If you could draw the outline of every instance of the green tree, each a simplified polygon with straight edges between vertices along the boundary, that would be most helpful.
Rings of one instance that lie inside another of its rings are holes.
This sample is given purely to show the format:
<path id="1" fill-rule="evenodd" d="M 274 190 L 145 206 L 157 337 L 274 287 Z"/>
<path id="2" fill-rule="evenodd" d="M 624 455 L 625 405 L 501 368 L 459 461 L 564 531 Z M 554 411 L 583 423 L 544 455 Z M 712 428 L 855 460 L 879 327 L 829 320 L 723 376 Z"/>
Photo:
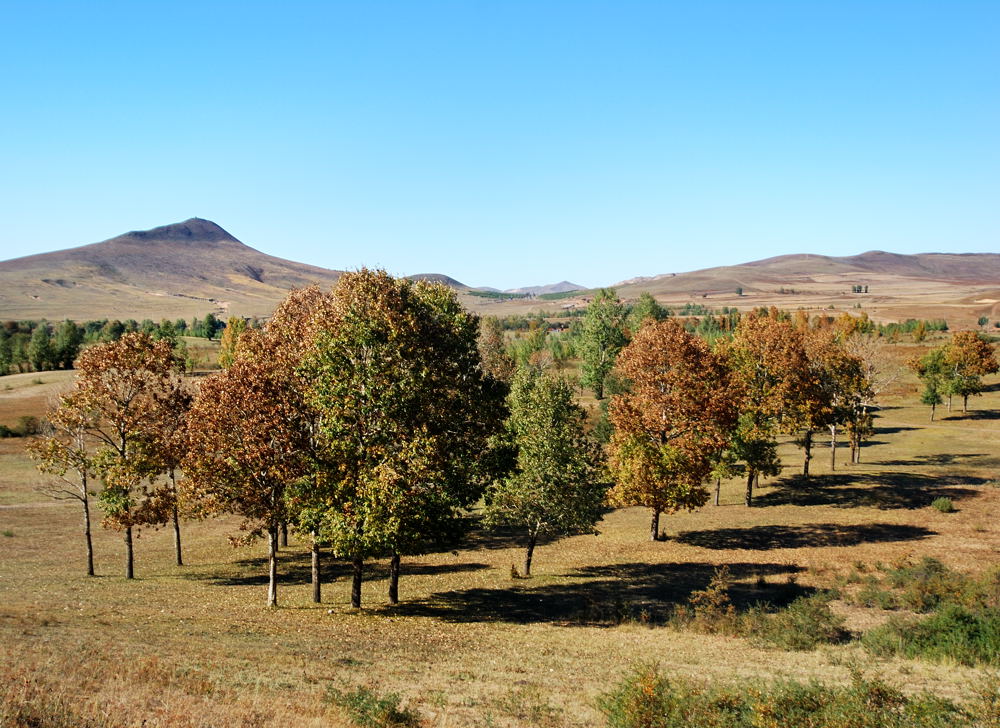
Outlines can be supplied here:
<path id="1" fill-rule="evenodd" d="M 45 321 L 40 321 L 31 335 L 27 350 L 27 357 L 32 368 L 36 371 L 44 371 L 52 368 L 54 353 L 48 325 Z"/>
<path id="2" fill-rule="evenodd" d="M 75 322 L 68 319 L 60 324 L 56 330 L 52 346 L 53 354 L 53 362 L 56 366 L 66 369 L 71 369 L 83 342 L 84 332 Z"/>
<path id="3" fill-rule="evenodd" d="M 241 334 L 247 330 L 247 320 L 241 317 L 230 317 L 227 322 L 220 341 L 219 360 L 220 367 L 224 369 L 229 367 L 234 360 L 238 341 Z"/>
<path id="4" fill-rule="evenodd" d="M 633 335 L 638 331 L 646 320 L 660 321 L 667 317 L 666 309 L 661 306 L 649 292 L 642 292 L 636 302 L 629 307 L 627 318 L 627 326 Z"/>
<path id="5" fill-rule="evenodd" d="M 460 511 L 480 497 L 485 478 L 480 457 L 491 434 L 497 429 L 503 409 L 489 378 L 483 377 L 477 344 L 479 320 L 462 309 L 453 291 L 442 286 L 393 278 L 384 272 L 364 270 L 342 276 L 334 289 L 336 325 L 319 335 L 316 350 L 303 364 L 313 383 L 309 401 L 318 412 L 328 492 L 323 528 L 335 551 L 353 561 L 352 606 L 360 607 L 364 559 L 375 556 L 390 555 L 390 602 L 397 601 L 400 555 L 425 549 L 428 543 L 452 535 Z"/>
<path id="6" fill-rule="evenodd" d="M 949 369 L 945 351 L 943 347 L 938 347 L 928 352 L 921 357 L 913 359 L 910 363 L 910 367 L 915 371 L 923 384 L 923 389 L 921 395 L 921 402 L 931 408 L 930 421 L 934 421 L 936 406 L 942 403 L 942 395 L 948 391 L 949 385 Z"/>
<path id="7" fill-rule="evenodd" d="M 523 576 L 530 576 L 534 549 L 540 535 L 583 533 L 591 531 L 600 518 L 605 489 L 598 476 L 599 449 L 585 433 L 586 412 L 575 403 L 572 389 L 565 379 L 543 374 L 535 366 L 518 370 L 508 401 L 510 415 L 506 423 L 506 434 L 517 453 L 515 470 L 507 477 L 494 483 L 487 491 L 486 524 L 514 526 L 525 530 L 527 539 Z"/>
<path id="8" fill-rule="evenodd" d="M 0 376 L 7 375 L 13 364 L 13 354 L 11 337 L 4 331 L 0 331 Z"/>
<path id="9" fill-rule="evenodd" d="M 579 339 L 579 353 L 582 359 L 582 383 L 593 390 L 596 398 L 600 400 L 604 398 L 605 380 L 612 370 L 618 353 L 626 343 L 624 331 L 625 315 L 625 307 L 613 289 L 605 288 L 598 291 L 586 310 Z"/>

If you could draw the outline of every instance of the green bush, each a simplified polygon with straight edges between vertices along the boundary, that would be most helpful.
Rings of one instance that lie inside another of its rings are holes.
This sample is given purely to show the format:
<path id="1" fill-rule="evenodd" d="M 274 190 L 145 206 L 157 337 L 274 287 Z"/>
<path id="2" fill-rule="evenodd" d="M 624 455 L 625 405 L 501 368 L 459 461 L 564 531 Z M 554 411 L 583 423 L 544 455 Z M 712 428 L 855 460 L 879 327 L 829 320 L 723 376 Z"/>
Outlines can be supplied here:
<path id="1" fill-rule="evenodd" d="M 334 688 L 328 688 L 327 697 L 329 701 L 345 710 L 354 724 L 362 728 L 408 728 L 420 725 L 419 717 L 414 711 L 399 707 L 400 697 L 392 693 L 381 696 L 369 688 L 362 686 L 350 691 L 344 691 Z"/>
<path id="2" fill-rule="evenodd" d="M 894 619 L 882 626 L 869 631 L 863 637 L 863 644 L 875 654 L 884 656 L 897 654 L 910 658 L 923 658 L 936 661 L 955 662 L 966 665 L 1000 665 L 1000 608 L 971 609 L 957 604 L 946 604 L 936 613 L 920 621 Z"/>
<path id="3" fill-rule="evenodd" d="M 956 510 L 952 501 L 950 498 L 941 496 L 935 499 L 930 505 L 941 513 L 951 513 Z"/>
<path id="4" fill-rule="evenodd" d="M 770 645 L 788 650 L 811 650 L 821 644 L 842 642 L 848 638 L 849 634 L 844 628 L 844 619 L 833 613 L 830 607 L 833 595 L 829 593 L 819 593 L 810 596 L 798 598 L 786 608 L 772 614 L 749 613 L 746 618 L 753 627 L 749 634 Z"/>
<path id="5" fill-rule="evenodd" d="M 908 696 L 877 677 L 869 678 L 853 670 L 851 685 L 844 687 L 831 687 L 816 683 L 778 682 L 770 685 L 750 684 L 727 686 L 706 686 L 683 680 L 669 680 L 653 665 L 639 665 L 611 691 L 598 699 L 598 707 L 605 716 L 608 728 L 748 728 L 760 726 L 823 726 L 829 728 L 955 728 L 988 725 L 989 712 L 996 709 L 996 690 L 990 695 L 983 694 L 981 704 L 965 710 L 946 700 L 927 694 Z"/>

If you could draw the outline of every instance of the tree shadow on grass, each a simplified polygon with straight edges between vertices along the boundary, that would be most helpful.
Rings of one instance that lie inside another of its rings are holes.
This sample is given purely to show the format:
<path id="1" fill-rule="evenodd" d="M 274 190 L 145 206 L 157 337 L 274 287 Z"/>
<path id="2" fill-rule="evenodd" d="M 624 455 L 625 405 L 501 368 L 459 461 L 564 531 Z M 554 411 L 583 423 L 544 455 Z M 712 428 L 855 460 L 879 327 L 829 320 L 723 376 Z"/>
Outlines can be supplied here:
<path id="1" fill-rule="evenodd" d="M 240 573 L 220 574 L 190 574 L 187 578 L 206 581 L 214 585 L 227 586 L 258 586 L 268 584 L 268 561 L 266 557 L 240 560 L 232 564 Z M 308 553 L 292 552 L 283 552 L 279 555 L 278 568 L 278 579 L 280 584 L 289 585 L 311 584 L 311 558 Z M 432 575 L 476 571 L 490 568 L 488 564 L 480 563 L 428 564 L 417 561 L 409 562 L 404 555 L 401 562 L 401 579 L 407 576 Z M 324 584 L 353 576 L 352 563 L 325 555 L 321 562 L 322 580 Z M 383 561 L 365 561 L 364 581 L 384 580 L 388 578 L 388 565 Z"/>
<path id="2" fill-rule="evenodd" d="M 912 426 L 899 425 L 895 426 L 880 426 L 876 424 L 873 431 L 878 435 L 883 435 L 896 434 L 901 432 L 917 430 L 919 428 Z M 870 441 L 865 441 L 863 448 L 873 443 Z"/>
<path id="3" fill-rule="evenodd" d="M 609 626 L 631 621 L 660 625 L 670 618 L 677 605 L 686 604 L 692 592 L 706 588 L 717 568 L 713 564 L 693 563 L 628 563 L 580 568 L 564 578 L 585 580 L 531 587 L 531 580 L 512 582 L 510 588 L 480 588 L 437 593 L 424 600 L 403 603 L 384 611 L 399 615 L 431 617 L 453 622 L 555 623 L 570 626 Z M 729 590 L 730 599 L 740 611 L 754 604 L 767 603 L 780 607 L 815 590 L 795 583 L 794 575 L 803 569 L 794 565 L 771 563 L 736 563 L 727 565 L 733 582 Z M 777 575 L 787 575 L 783 583 L 768 583 L 765 578 Z M 751 583 L 740 583 L 740 579 L 752 579 Z"/>
<path id="4" fill-rule="evenodd" d="M 986 483 L 987 479 L 973 476 L 955 475 L 937 477 L 905 472 L 892 473 L 841 473 L 816 476 L 806 479 L 800 475 L 783 478 L 775 482 L 772 490 L 754 498 L 754 504 L 761 507 L 786 505 L 805 506 L 831 506 L 844 508 L 867 507 L 885 510 L 902 509 L 916 509 L 929 506 L 936 498 L 944 496 L 956 501 L 974 495 L 978 492 L 967 486 L 976 486 Z"/>
<path id="5" fill-rule="evenodd" d="M 963 421 L 987 421 L 1000 420 L 1000 411 L 996 410 L 972 410 L 965 412 L 954 413 L 942 419 L 952 421 L 952 420 Z"/>
<path id="6" fill-rule="evenodd" d="M 823 523 L 792 526 L 774 525 L 681 532 L 674 540 L 689 545 L 716 550 L 746 549 L 759 551 L 791 548 L 845 546 L 851 546 L 863 543 L 873 543 L 918 540 L 937 535 L 933 530 L 917 526 L 881 523 L 857 525 Z"/>

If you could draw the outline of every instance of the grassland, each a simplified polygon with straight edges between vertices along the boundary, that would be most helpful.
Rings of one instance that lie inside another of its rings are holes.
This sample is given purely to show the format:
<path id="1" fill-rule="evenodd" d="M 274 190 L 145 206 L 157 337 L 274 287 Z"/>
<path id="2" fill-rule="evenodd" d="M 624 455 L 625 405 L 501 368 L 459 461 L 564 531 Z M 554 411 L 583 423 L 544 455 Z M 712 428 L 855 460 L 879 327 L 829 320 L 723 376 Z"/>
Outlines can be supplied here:
<path id="1" fill-rule="evenodd" d="M 960 570 L 975 572 L 1000 563 L 1000 491 L 995 480 L 1000 462 L 1000 384 L 973 401 L 970 413 L 942 413 L 933 424 L 917 401 L 915 381 L 904 376 L 887 397 L 860 465 L 848 465 L 844 449 L 833 472 L 826 452 L 817 447 L 810 482 L 797 478 L 802 454 L 788 441 L 781 445 L 784 474 L 763 484 L 754 509 L 743 507 L 741 482 L 723 482 L 721 504 L 668 517 L 666 542 L 645 541 L 648 516 L 641 508 L 609 512 L 597 535 L 566 538 L 539 547 L 533 579 L 512 579 L 510 565 L 521 560 L 516 534 L 477 531 L 458 549 L 404 560 L 400 606 L 386 606 L 387 564 L 375 564 L 364 586 L 364 610 L 349 609 L 349 566 L 330 562 L 321 606 L 310 602 L 307 546 L 294 538 L 280 558 L 279 610 L 265 608 L 264 548 L 228 545 L 239 523 L 229 519 L 185 523 L 186 567 L 174 567 L 170 532 L 145 530 L 136 544 L 137 580 L 124 581 L 119 534 L 96 528 L 97 578 L 84 578 L 79 508 L 46 500 L 32 489 L 39 481 L 16 439 L 0 440 L 0 653 L 4 680 L 34 700 L 63 701 L 79 716 L 117 715 L 124 725 L 344 725 L 344 713 L 324 700 L 327 689 L 368 686 L 380 692 L 395 692 L 431 726 L 600 725 L 595 702 L 637 660 L 656 660 L 667 675 L 714 681 L 781 678 L 846 683 L 852 666 L 860 663 L 908 691 L 924 690 L 962 701 L 981 669 L 897 658 L 876 660 L 855 642 L 803 653 L 761 649 L 743 638 L 698 634 L 663 625 L 674 607 L 707 585 L 717 565 L 728 564 L 733 578 L 731 596 L 739 608 L 765 600 L 779 603 L 837 582 L 857 564 L 891 563 L 930 555 Z M 60 372 L 0 378 L 0 424 L 25 414 L 42 414 L 52 393 L 73 375 Z M 833 604 L 856 633 L 882 623 L 890 613 L 841 601 Z M 929 506 L 939 496 L 951 497 L 957 512 L 944 514 Z M 896 351 L 901 359 L 914 352 L 908 345 Z"/>

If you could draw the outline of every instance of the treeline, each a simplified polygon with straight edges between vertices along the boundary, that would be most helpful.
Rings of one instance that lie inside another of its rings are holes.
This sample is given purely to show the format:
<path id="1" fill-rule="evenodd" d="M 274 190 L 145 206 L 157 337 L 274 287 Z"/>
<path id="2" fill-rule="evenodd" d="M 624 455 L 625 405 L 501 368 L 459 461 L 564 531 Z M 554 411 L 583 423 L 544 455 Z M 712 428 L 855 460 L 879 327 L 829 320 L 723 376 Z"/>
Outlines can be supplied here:
<path id="1" fill-rule="evenodd" d="M 0 329 L 0 375 L 73 368 L 73 363 L 83 348 L 94 344 L 116 341 L 126 334 L 140 332 L 157 339 L 175 340 L 186 335 L 214 340 L 225 327 L 225 323 L 209 313 L 203 319 L 195 318 L 189 322 L 182 318 L 172 320 L 164 319 L 157 323 L 149 319 L 138 321 L 134 319 L 120 320 L 92 320 L 79 323 L 68 319 L 58 323 L 41 320 L 5 321 Z M 252 320 L 250 325 L 259 326 L 259 322 Z"/>

